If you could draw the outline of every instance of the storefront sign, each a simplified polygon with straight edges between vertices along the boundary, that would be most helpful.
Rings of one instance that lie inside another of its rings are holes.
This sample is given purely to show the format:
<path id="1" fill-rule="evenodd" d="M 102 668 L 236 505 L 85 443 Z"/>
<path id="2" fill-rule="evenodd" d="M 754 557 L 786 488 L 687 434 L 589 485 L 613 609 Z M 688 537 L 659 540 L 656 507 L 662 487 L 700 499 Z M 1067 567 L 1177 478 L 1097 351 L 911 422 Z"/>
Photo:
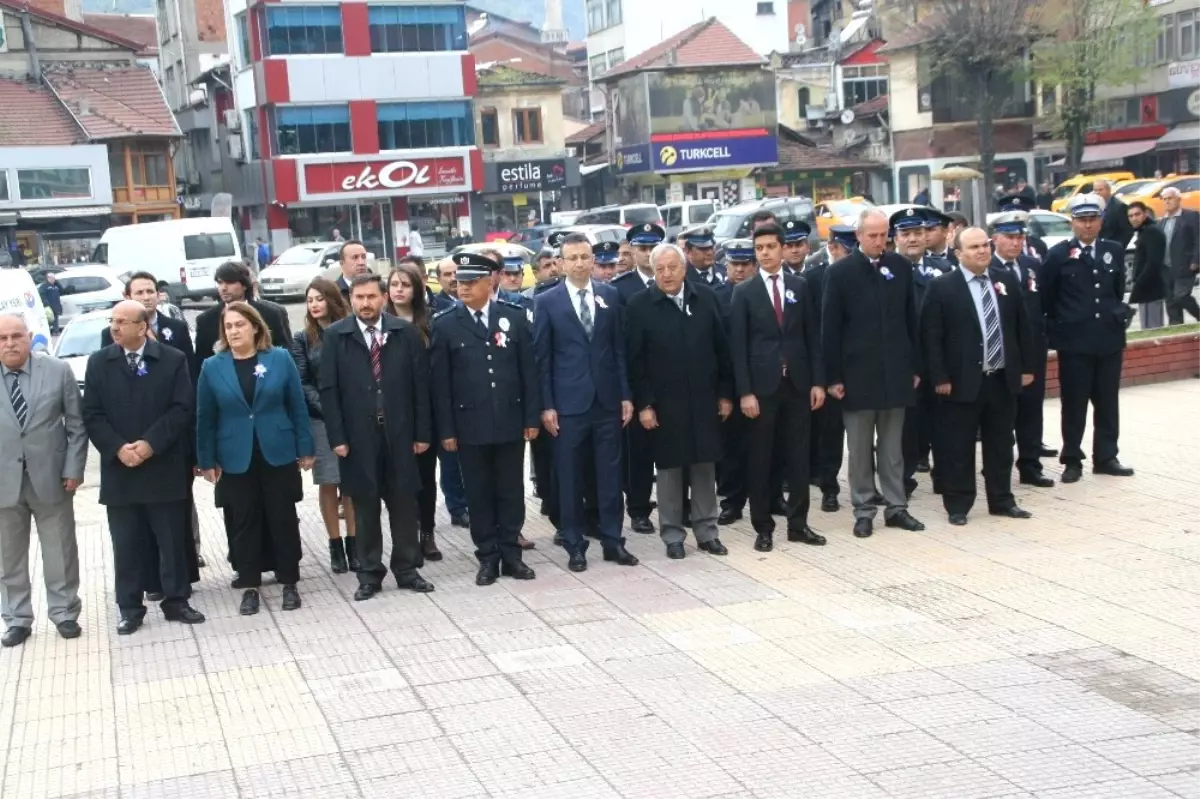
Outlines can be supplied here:
<path id="1" fill-rule="evenodd" d="M 466 165 L 463 156 L 444 158 L 419 158 L 408 160 L 307 164 L 303 167 L 304 183 L 307 194 L 369 193 L 374 192 L 385 193 L 403 190 L 427 190 L 453 188 L 469 188 Z"/>
<path id="2" fill-rule="evenodd" d="M 1176 62 L 1168 65 L 1167 71 L 1168 87 L 1173 88 L 1195 88 L 1200 87 L 1200 60 L 1188 60 L 1190 61 Z"/>
<path id="3" fill-rule="evenodd" d="M 615 160 L 616 171 L 620 174 L 632 174 L 649 171 L 651 167 L 650 160 L 650 148 L 646 145 L 635 146 L 617 149 Z"/>
<path id="4" fill-rule="evenodd" d="M 671 172 L 702 170 L 735 166 L 774 165 L 778 161 L 777 138 L 764 131 L 755 135 L 746 136 L 710 135 L 690 137 L 678 136 L 656 137 L 651 146 L 654 171 Z"/>
<path id="5" fill-rule="evenodd" d="M 1168 125 L 1200 119 L 1200 88 L 1194 87 L 1174 89 L 1158 94 L 1158 116 L 1159 122 Z"/>
<path id="6" fill-rule="evenodd" d="M 567 178 L 567 170 L 565 162 L 561 159 L 553 160 L 534 160 L 515 162 L 500 162 L 495 165 L 497 170 L 497 192 L 502 193 L 530 192 L 559 190 L 566 186 Z"/>

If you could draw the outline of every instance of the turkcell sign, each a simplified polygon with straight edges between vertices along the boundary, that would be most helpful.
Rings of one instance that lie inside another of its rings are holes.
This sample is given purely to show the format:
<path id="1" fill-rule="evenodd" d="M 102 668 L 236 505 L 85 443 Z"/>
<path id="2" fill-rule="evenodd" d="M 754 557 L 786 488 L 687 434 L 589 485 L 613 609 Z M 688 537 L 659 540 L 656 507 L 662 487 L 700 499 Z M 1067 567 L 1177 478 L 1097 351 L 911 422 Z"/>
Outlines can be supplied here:
<path id="1" fill-rule="evenodd" d="M 615 159 L 616 171 L 620 174 L 629 174 L 650 171 L 651 167 L 650 156 L 650 146 L 645 145 L 618 148 Z"/>
<path id="2" fill-rule="evenodd" d="M 719 135 L 706 134 L 703 138 L 684 137 L 680 135 L 659 137 L 651 144 L 654 171 L 671 172 L 691 171 L 740 166 L 774 165 L 778 161 L 777 139 L 771 135 L 723 137 Z"/>

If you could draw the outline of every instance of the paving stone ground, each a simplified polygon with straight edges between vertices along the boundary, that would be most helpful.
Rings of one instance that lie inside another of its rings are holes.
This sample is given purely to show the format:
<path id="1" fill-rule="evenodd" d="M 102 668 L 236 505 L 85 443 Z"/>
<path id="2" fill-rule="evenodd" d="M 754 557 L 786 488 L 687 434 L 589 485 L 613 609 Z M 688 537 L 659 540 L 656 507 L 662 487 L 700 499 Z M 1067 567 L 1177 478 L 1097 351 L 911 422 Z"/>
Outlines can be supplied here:
<path id="1" fill-rule="evenodd" d="M 1200 380 L 1123 391 L 1122 457 L 1138 470 L 1132 480 L 1087 476 L 1079 485 L 1017 492 L 1034 521 L 997 520 L 976 512 L 966 528 L 951 528 L 926 485 L 917 491 L 912 510 L 929 525 L 923 534 L 884 530 L 864 542 L 850 536 L 851 512 L 813 515 L 813 526 L 830 538 L 824 549 L 780 542 L 772 554 L 755 553 L 748 523 L 721 531 L 732 553 L 721 560 L 690 549 L 685 561 L 668 561 L 656 537 L 628 534 L 642 567 L 628 570 L 593 559 L 589 572 L 571 574 L 532 498 L 527 529 L 539 546 L 528 558 L 539 579 L 477 589 L 469 539 L 439 516 L 444 561 L 423 570 L 438 586 L 429 597 L 388 590 L 371 602 L 353 603 L 354 577 L 331 575 L 313 491 L 303 505 L 303 609 L 281 614 L 278 585 L 266 588 L 264 613 L 241 618 L 208 488 L 199 489 L 207 568 L 193 601 L 210 619 L 194 628 L 164 622 L 156 608 L 136 636 L 116 637 L 111 588 L 111 548 L 96 495 L 95 463 L 78 503 L 84 599 L 83 638 L 61 641 L 46 620 L 41 596 L 34 636 L 21 648 L 0 651 L 0 798 L 353 797 L 788 797 L 955 799 L 1161 799 L 1200 796 Z M 1057 403 L 1047 403 L 1047 440 L 1057 442 Z"/>

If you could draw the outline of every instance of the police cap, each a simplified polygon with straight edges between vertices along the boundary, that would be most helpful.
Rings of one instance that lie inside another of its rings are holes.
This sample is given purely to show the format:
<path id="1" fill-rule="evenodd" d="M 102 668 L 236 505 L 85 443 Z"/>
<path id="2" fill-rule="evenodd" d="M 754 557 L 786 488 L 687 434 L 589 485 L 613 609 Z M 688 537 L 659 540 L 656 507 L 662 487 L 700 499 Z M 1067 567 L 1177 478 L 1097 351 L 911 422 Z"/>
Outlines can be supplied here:
<path id="1" fill-rule="evenodd" d="M 785 243 L 798 243 L 807 240 L 811 233 L 811 226 L 807 223 L 801 220 L 788 220 L 782 224 Z"/>
<path id="2" fill-rule="evenodd" d="M 725 257 L 727 261 L 744 263 L 754 261 L 755 255 L 753 242 L 749 239 L 731 239 L 725 243 Z"/>
<path id="3" fill-rule="evenodd" d="M 634 224 L 627 232 L 626 240 L 630 243 L 637 246 L 654 246 L 662 242 L 665 238 L 665 230 L 660 226 L 653 223 Z"/>
<path id="4" fill-rule="evenodd" d="M 716 244 L 712 228 L 707 225 L 699 225 L 679 233 L 677 239 L 685 246 L 704 249 L 714 248 Z"/>
<path id="5" fill-rule="evenodd" d="M 500 271 L 501 265 L 492 259 L 478 253 L 466 252 L 453 256 L 453 261 L 457 265 L 456 278 L 459 282 L 468 282 L 491 276 L 491 272 Z"/>
<path id="6" fill-rule="evenodd" d="M 607 265 L 614 264 L 618 261 L 619 244 L 611 241 L 597 242 L 592 248 L 595 263 L 602 265 Z"/>

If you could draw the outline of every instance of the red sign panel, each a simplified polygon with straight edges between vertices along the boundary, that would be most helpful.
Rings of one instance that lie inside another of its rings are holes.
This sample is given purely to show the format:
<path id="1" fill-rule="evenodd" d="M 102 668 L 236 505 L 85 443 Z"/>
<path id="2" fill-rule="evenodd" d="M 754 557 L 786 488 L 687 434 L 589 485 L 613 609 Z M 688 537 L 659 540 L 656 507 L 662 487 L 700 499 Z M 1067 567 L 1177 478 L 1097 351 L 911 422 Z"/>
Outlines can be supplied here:
<path id="1" fill-rule="evenodd" d="M 310 195 L 321 194 L 335 195 L 346 193 L 375 192 L 388 195 L 399 191 L 469 189 L 465 159 L 461 156 L 448 157 L 358 161 L 327 164 L 307 164 L 303 166 L 305 192 Z"/>

